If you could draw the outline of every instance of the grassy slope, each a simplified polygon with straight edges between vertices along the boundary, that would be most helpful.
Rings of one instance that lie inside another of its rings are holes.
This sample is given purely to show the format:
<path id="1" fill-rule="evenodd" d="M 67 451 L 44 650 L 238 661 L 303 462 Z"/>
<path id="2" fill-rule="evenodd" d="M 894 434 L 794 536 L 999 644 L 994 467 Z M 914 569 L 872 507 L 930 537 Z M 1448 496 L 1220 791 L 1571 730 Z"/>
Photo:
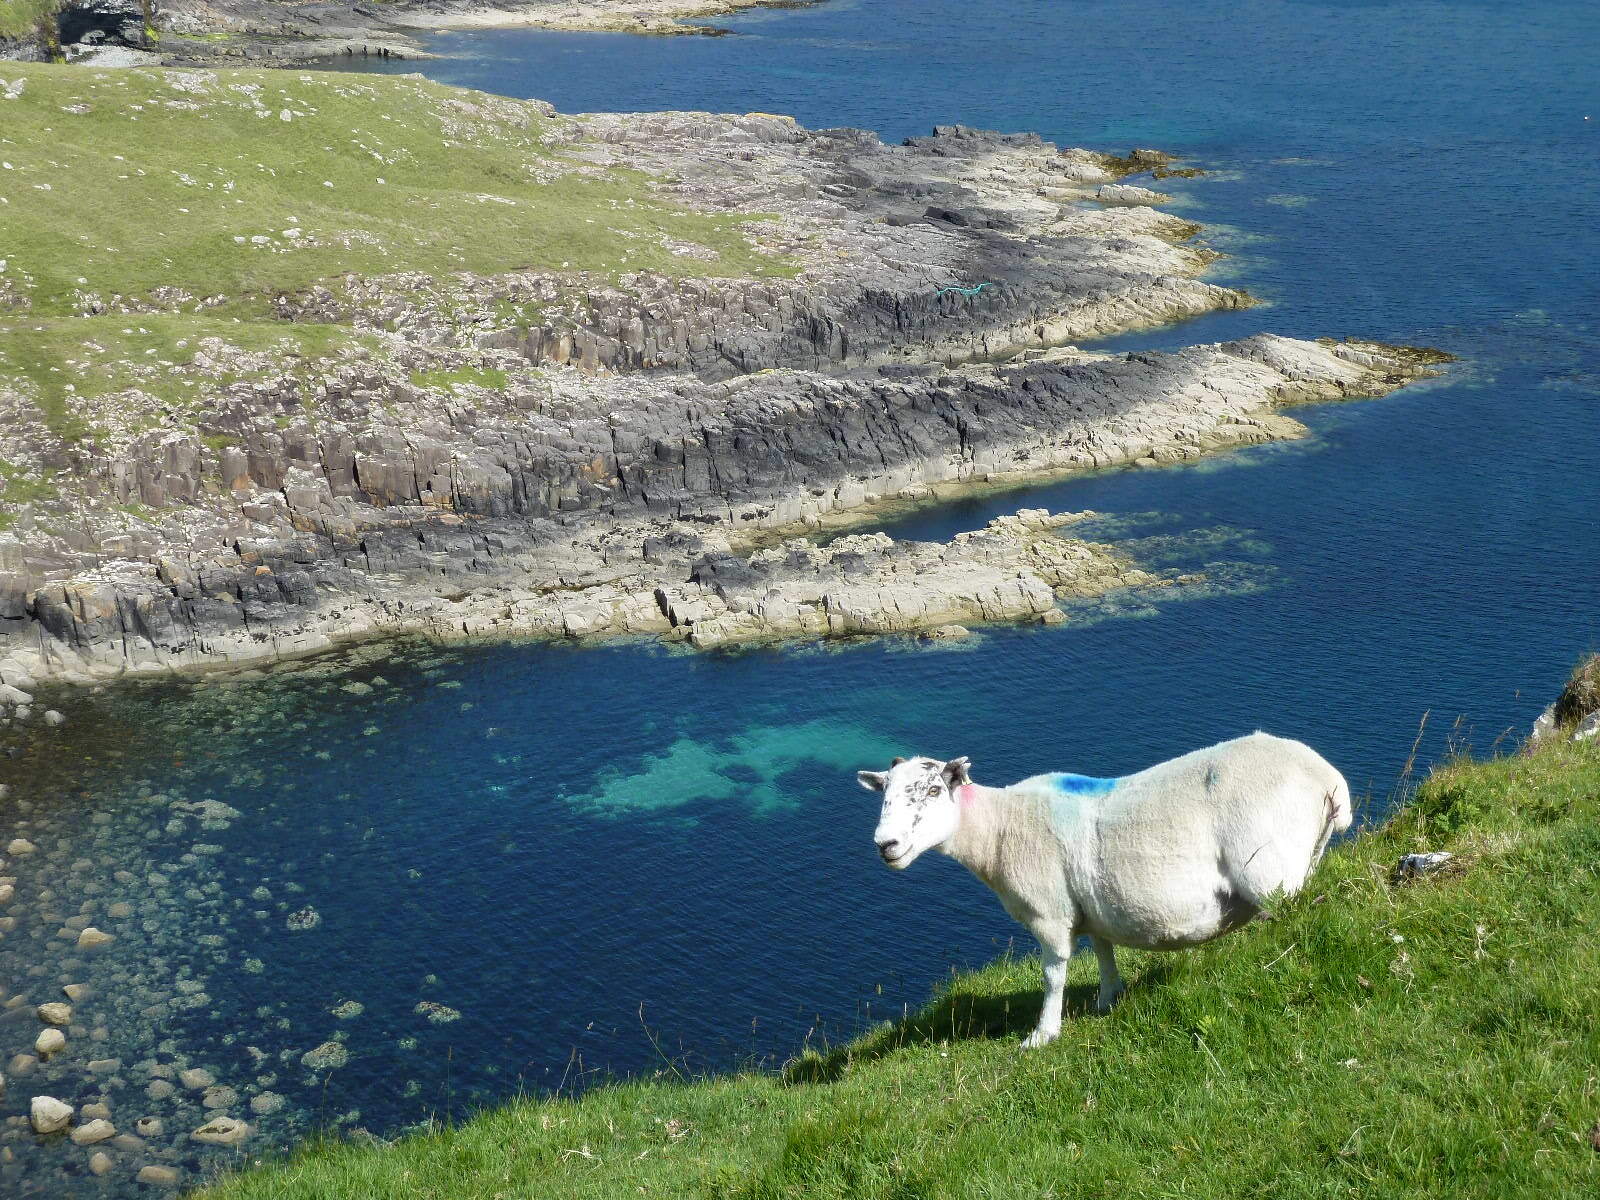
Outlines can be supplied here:
<path id="1" fill-rule="evenodd" d="M 792 273 L 792 265 L 755 251 L 746 237 L 750 214 L 692 212 L 657 197 L 650 178 L 633 170 L 593 168 L 564 156 L 555 121 L 527 103 L 405 79 L 314 72 L 118 70 L 11 63 L 2 78 L 23 91 L 0 105 L 0 381 L 36 398 L 54 432 L 72 440 L 93 424 L 89 400 L 132 384 L 160 395 L 162 383 L 147 370 L 152 339 L 168 363 L 203 336 L 221 336 L 244 348 L 260 348 L 287 331 L 273 316 L 269 299 L 324 283 L 337 290 L 340 275 L 415 272 L 418 293 L 447 295 L 453 272 L 492 274 L 524 268 L 564 269 L 610 277 L 628 271 L 727 277 Z M 180 311 L 167 317 L 81 316 L 95 300 L 115 308 L 149 306 Z M 673 254 L 668 240 L 711 249 L 710 258 Z M 197 298 L 223 302 L 191 316 Z M 7 21 L 22 0 L 0 0 Z M 155 290 L 175 288 L 191 294 L 188 301 Z M 339 340 L 318 336 L 318 346 L 331 352 Z"/>
<path id="2" fill-rule="evenodd" d="M 677 275 L 743 275 L 770 270 L 773 262 L 749 249 L 740 215 L 693 213 L 655 198 L 644 175 L 624 170 L 578 172 L 545 141 L 554 125 L 529 104 L 409 79 L 277 71 L 96 70 L 16 63 L 8 73 L 27 80 L 21 98 L 6 103 L 0 131 L 8 276 L 31 298 L 35 315 L 72 314 L 75 292 L 140 297 L 159 285 L 232 298 L 297 290 L 340 273 L 494 271 L 539 267 L 606 272 L 647 268 Z M 713 261 L 671 254 L 660 242 L 663 235 L 708 246 L 722 257 Z"/>
<path id="3" fill-rule="evenodd" d="M 1593 744 L 1438 771 L 1395 822 L 1332 853 L 1307 892 L 1268 921 L 1205 948 L 1169 956 L 1127 954 L 1128 998 L 1109 1018 L 1084 1015 L 1092 994 L 1093 961 L 1074 961 L 1064 1037 L 1048 1050 L 1022 1055 L 1015 1042 L 1036 1015 L 1039 982 L 1034 962 L 1003 962 L 955 982 L 912 1022 L 880 1029 L 829 1057 L 804 1057 L 784 1078 L 754 1074 L 692 1083 L 645 1082 L 598 1089 L 577 1102 L 515 1102 L 451 1130 L 407 1139 L 390 1148 L 326 1145 L 215 1186 L 209 1200 L 399 1196 L 426 1198 L 688 1196 L 705 1197 L 1020 1197 L 1136 1195 L 1140 1197 L 1561 1196 L 1600 1194 L 1600 1154 L 1590 1138 L 1600 1114 L 1600 744 Z M 1463 870 L 1401 886 L 1388 882 L 1389 869 L 1403 851 L 1450 847 Z"/>
<path id="4" fill-rule="evenodd" d="M 0 0 L 0 36 L 18 38 L 32 35 L 39 27 L 41 21 L 60 7 L 60 0 Z"/>

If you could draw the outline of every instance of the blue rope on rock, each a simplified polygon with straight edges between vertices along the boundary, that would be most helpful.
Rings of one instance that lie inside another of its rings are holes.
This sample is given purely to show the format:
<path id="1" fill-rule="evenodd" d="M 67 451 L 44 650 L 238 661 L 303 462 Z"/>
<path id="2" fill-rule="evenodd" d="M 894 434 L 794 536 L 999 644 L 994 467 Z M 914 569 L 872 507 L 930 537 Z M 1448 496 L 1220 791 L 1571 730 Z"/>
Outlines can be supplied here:
<path id="1" fill-rule="evenodd" d="M 953 285 L 938 289 L 936 293 L 936 298 L 941 297 L 948 292 L 956 292 L 968 297 L 975 296 L 984 289 L 993 285 L 988 282 L 980 282 L 974 286 L 968 287 L 957 285 Z"/>

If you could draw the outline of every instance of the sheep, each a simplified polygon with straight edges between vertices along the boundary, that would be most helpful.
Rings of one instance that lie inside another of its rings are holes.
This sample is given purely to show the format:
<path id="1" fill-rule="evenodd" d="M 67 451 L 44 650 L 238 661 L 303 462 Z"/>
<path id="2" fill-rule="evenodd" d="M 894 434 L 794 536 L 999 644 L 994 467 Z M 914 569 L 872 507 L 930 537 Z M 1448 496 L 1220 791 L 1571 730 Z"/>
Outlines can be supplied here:
<path id="1" fill-rule="evenodd" d="M 1115 961 L 1115 946 L 1168 950 L 1204 943 L 1239 927 L 1261 912 L 1273 896 L 1298 892 L 1335 833 L 1350 828 L 1349 786 L 1335 768 L 1305 744 L 1259 732 L 1175 758 L 1123 778 L 1107 779 L 1061 773 L 1041 774 L 1000 789 L 975 784 L 966 756 L 943 762 L 927 757 L 895 759 L 888 772 L 858 771 L 861 786 L 885 794 L 874 840 L 886 866 L 903 871 L 926 850 L 936 849 L 959 861 L 996 892 L 1007 912 L 1028 928 L 1042 946 L 1045 991 L 1038 1025 L 1022 1044 L 1027 1048 L 1041 1047 L 1059 1036 L 1068 959 L 1080 935 L 1089 937 L 1099 964 L 1098 1012 L 1107 1012 L 1125 990 Z"/>

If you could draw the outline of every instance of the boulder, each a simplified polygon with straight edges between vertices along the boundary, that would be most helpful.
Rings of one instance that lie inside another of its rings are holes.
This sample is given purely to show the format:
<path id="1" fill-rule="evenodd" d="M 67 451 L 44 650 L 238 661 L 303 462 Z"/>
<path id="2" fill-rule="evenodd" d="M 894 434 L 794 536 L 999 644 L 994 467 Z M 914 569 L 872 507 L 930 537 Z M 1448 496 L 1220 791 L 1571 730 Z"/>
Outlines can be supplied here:
<path id="1" fill-rule="evenodd" d="M 192 1090 L 202 1090 L 210 1087 L 215 1084 L 215 1078 L 213 1074 L 204 1068 L 187 1068 L 179 1072 L 179 1079 L 185 1088 Z"/>
<path id="2" fill-rule="evenodd" d="M 73 1128 L 69 1136 L 73 1143 L 81 1146 L 95 1144 L 109 1139 L 116 1135 L 116 1130 L 110 1121 L 98 1118 Z"/>
<path id="3" fill-rule="evenodd" d="M 250 1134 L 250 1127 L 246 1123 L 227 1116 L 218 1116 L 190 1134 L 193 1140 L 207 1144 L 222 1145 L 234 1145 L 244 1140 Z"/>
<path id="4" fill-rule="evenodd" d="M 38 1006 L 36 1011 L 40 1020 L 48 1024 L 65 1027 L 71 1025 L 72 1013 L 72 1006 L 63 1002 L 56 1001 L 42 1004 Z"/>
<path id="5" fill-rule="evenodd" d="M 46 1095 L 40 1095 L 32 1098 L 30 1106 L 30 1117 L 33 1128 L 39 1134 L 58 1132 L 66 1128 L 72 1116 L 73 1109 L 59 1099 Z"/>

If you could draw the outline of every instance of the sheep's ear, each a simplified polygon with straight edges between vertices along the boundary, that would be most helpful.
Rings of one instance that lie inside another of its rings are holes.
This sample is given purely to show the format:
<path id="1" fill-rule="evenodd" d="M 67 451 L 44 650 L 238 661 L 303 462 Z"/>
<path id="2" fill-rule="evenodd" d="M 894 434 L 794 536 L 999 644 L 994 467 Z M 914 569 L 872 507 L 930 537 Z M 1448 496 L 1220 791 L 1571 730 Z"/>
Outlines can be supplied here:
<path id="1" fill-rule="evenodd" d="M 861 786 L 867 790 L 880 792 L 885 789 L 888 777 L 886 773 L 863 770 L 857 772 L 857 779 Z"/>
<path id="2" fill-rule="evenodd" d="M 891 767 L 900 765 L 908 761 L 908 759 L 902 756 L 895 756 L 891 762 Z"/>
<path id="3" fill-rule="evenodd" d="M 960 785 L 970 783 L 970 760 L 965 755 L 951 760 L 944 765 L 943 775 L 947 785 L 953 788 Z"/>

